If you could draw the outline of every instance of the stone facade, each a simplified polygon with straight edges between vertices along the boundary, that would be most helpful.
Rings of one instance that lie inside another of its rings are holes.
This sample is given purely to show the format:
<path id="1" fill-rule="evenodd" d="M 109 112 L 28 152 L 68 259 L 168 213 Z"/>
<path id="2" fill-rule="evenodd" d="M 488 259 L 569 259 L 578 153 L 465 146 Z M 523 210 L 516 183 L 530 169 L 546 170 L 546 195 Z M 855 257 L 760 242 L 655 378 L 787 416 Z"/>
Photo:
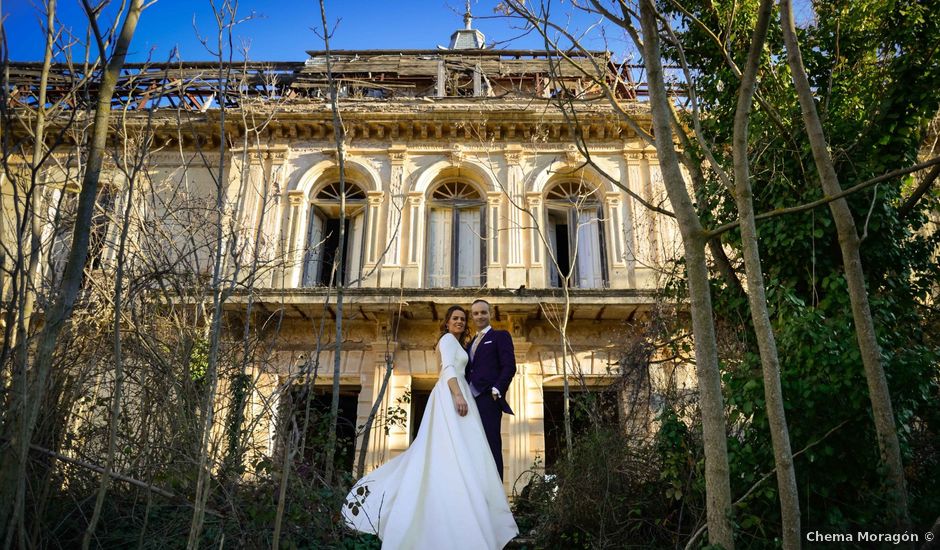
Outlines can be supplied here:
<path id="1" fill-rule="evenodd" d="M 363 425 L 377 399 L 383 412 L 412 396 L 403 424 L 373 429 L 365 462 L 371 469 L 408 448 L 419 396 L 430 388 L 439 371 L 435 350 L 441 318 L 448 306 L 483 297 L 493 305 L 493 324 L 513 334 L 518 370 L 507 399 L 517 414 L 504 417 L 503 432 L 507 491 L 533 465 L 545 462 L 547 394 L 561 387 L 563 370 L 558 321 L 566 316 L 572 350 L 568 371 L 582 376 L 588 386 L 604 386 L 618 376 L 618 350 L 624 340 L 625 321 L 644 317 L 652 305 L 663 263 L 678 256 L 679 238 L 673 222 L 640 203 L 668 209 L 655 151 L 615 114 L 611 98 L 572 67 L 554 71 L 545 52 L 466 50 L 335 52 L 334 69 L 342 93 L 339 102 L 346 137 L 343 164 L 346 194 L 345 259 L 337 274 L 331 275 L 340 221 L 340 165 L 330 104 L 324 97 L 325 53 L 316 51 L 293 75 L 280 101 L 255 102 L 249 111 L 264 124 L 251 133 L 244 124 L 228 123 L 223 138 L 218 111 L 208 110 L 190 120 L 194 133 L 179 132 L 173 112 L 156 113 L 155 141 L 165 149 L 150 156 L 147 168 L 152 188 L 183 176 L 193 196 L 212 196 L 214 172 L 199 161 L 198 147 L 216 147 L 222 138 L 231 142 L 225 163 L 231 216 L 240 236 L 245 259 L 257 251 L 263 275 L 250 292 L 234 291 L 223 306 L 231 319 L 242 317 L 250 297 L 255 316 L 284 313 L 270 361 L 252 367 L 257 384 L 248 405 L 258 449 L 274 454 L 278 415 L 268 406 L 289 393 L 317 346 L 311 324 L 327 314 L 319 365 L 333 365 L 336 308 L 330 276 L 345 284 L 340 386 L 356 400 L 355 425 Z M 614 102 L 648 128 L 644 107 L 617 83 Z M 579 59 L 583 70 L 610 71 L 609 83 L 619 82 L 615 67 L 604 54 Z M 575 126 L 556 99 L 569 96 L 579 115 Z M 314 383 L 322 389 L 332 385 L 332 368 L 322 367 Z M 389 360 L 394 367 L 384 396 L 379 393 Z M 558 272 L 573 272 L 567 293 Z M 231 121 L 250 109 L 243 105 L 227 114 Z"/>

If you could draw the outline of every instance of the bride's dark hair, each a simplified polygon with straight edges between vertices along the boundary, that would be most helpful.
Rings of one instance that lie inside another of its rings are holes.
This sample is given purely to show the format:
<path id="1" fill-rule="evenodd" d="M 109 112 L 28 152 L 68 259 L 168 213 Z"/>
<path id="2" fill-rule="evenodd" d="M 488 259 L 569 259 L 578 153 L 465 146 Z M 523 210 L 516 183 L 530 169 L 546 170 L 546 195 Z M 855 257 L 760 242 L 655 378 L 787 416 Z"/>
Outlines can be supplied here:
<path id="1" fill-rule="evenodd" d="M 464 346 L 468 332 L 469 320 L 469 316 L 466 309 L 459 305 L 452 305 L 447 311 L 440 325 L 440 332 L 439 339 L 449 332 L 447 327 L 447 323 L 455 311 L 460 311 L 464 313 L 465 319 L 465 326 L 463 331 L 457 338 L 457 339 L 461 346 Z"/>

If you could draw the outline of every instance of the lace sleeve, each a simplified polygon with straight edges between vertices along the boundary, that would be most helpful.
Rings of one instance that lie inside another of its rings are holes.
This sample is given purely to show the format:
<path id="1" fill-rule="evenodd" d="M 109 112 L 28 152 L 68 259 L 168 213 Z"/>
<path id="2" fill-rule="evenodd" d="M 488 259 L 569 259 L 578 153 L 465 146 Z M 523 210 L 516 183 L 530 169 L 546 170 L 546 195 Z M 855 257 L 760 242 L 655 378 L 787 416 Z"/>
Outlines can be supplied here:
<path id="1" fill-rule="evenodd" d="M 446 382 L 452 378 L 457 378 L 456 359 L 460 350 L 460 346 L 455 337 L 451 334 L 445 334 L 440 340 L 438 346 L 441 367 L 440 378 Z"/>

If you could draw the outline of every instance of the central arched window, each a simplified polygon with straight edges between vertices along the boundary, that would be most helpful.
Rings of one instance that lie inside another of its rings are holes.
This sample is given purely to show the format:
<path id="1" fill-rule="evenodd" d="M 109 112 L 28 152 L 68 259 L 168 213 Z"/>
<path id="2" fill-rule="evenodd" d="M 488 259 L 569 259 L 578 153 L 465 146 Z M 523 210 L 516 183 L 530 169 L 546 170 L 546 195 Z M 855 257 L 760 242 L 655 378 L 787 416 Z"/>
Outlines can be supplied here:
<path id="1" fill-rule="evenodd" d="M 457 180 L 443 181 L 429 196 L 427 247 L 427 287 L 480 287 L 485 283 L 484 261 L 485 247 L 484 201 L 482 195 L 471 184 Z"/>
<path id="2" fill-rule="evenodd" d="M 361 275 L 366 205 L 366 193 L 357 185 L 346 181 L 345 188 L 346 203 L 345 210 L 345 233 L 344 242 L 340 244 L 340 221 L 341 197 L 339 181 L 324 186 L 315 196 L 310 206 L 309 220 L 304 249 L 304 257 L 302 286 L 318 286 L 348 284 L 359 280 Z M 343 263 L 337 266 L 334 278 L 333 265 L 342 245 Z"/>
<path id="3" fill-rule="evenodd" d="M 570 275 L 570 285 L 582 288 L 605 288 L 608 282 L 602 206 L 593 189 L 584 183 L 576 181 L 562 181 L 550 187 L 546 194 L 547 237 L 555 263 L 549 266 L 551 286 L 561 287 L 565 276 Z"/>

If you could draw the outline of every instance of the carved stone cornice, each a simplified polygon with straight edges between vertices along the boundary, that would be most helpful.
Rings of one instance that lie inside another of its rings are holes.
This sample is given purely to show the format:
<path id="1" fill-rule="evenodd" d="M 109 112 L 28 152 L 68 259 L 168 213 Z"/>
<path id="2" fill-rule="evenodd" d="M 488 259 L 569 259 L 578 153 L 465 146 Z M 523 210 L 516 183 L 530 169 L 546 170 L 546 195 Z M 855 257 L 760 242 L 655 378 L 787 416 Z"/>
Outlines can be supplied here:
<path id="1" fill-rule="evenodd" d="M 381 149 L 383 144 L 404 143 L 411 147 L 418 144 L 464 143 L 469 144 L 524 144 L 534 150 L 545 144 L 561 145 L 575 140 L 574 130 L 562 114 L 550 105 L 529 100 L 510 102 L 494 99 L 486 102 L 431 102 L 415 101 L 352 103 L 344 105 L 344 124 L 347 129 L 347 145 L 355 147 L 365 144 Z M 299 103 L 286 106 L 271 104 L 251 107 L 257 112 L 271 115 L 271 121 L 253 138 L 262 143 L 293 144 L 306 143 L 314 147 L 333 143 L 334 131 L 331 112 L 318 102 Z M 153 114 L 154 147 L 217 153 L 222 139 L 222 124 L 218 112 L 190 113 L 181 126 L 171 109 Z M 582 136 L 590 146 L 621 144 L 625 141 L 638 141 L 631 129 L 612 114 L 611 107 L 587 103 L 578 107 Z M 247 133 L 238 116 L 229 116 L 224 123 L 224 140 L 238 140 Z M 148 126 L 147 112 L 128 113 L 127 124 L 132 131 Z M 649 114 L 642 108 L 635 113 L 641 126 L 648 125 Z M 63 120 L 49 120 L 50 128 L 54 129 L 67 123 Z M 13 132 L 13 139 L 20 137 L 20 133 Z M 71 142 L 61 146 L 71 147 Z"/>

